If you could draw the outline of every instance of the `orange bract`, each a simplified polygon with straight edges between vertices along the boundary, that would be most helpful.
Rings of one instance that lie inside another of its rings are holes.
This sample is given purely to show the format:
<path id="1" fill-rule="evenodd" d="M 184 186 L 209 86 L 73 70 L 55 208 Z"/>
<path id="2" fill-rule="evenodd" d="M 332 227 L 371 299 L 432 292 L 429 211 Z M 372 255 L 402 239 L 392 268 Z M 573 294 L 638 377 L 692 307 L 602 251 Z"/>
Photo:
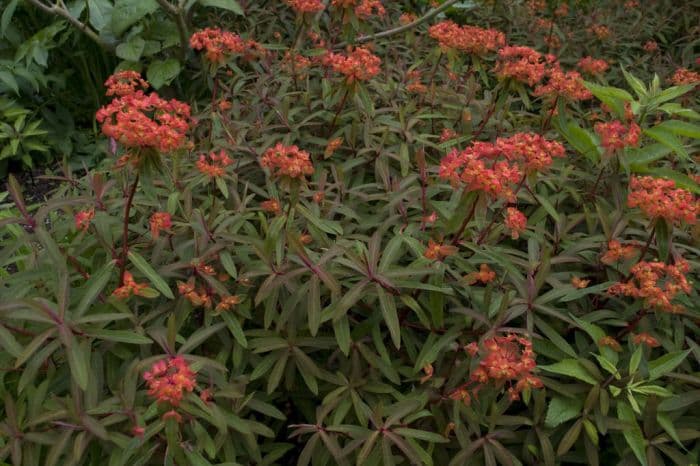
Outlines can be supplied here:
<path id="1" fill-rule="evenodd" d="M 627 202 L 629 207 L 637 207 L 650 219 L 662 218 L 671 223 L 686 223 L 691 225 L 697 223 L 697 217 L 700 212 L 700 200 L 692 193 L 686 190 L 677 188 L 673 180 L 649 177 L 637 177 L 633 176 L 630 182 L 630 191 Z"/>
<path id="2" fill-rule="evenodd" d="M 296 145 L 288 146 L 279 143 L 266 151 L 261 158 L 260 162 L 262 167 L 269 168 L 274 176 L 286 176 L 292 178 L 303 178 L 314 173 L 314 168 L 308 152 L 299 149 Z"/>
<path id="3" fill-rule="evenodd" d="M 478 55 L 482 55 L 488 52 L 494 51 L 505 45 L 505 35 L 501 32 L 494 29 L 485 29 L 470 25 L 461 26 L 449 20 L 435 24 L 429 28 L 429 36 L 437 41 L 442 49 L 452 49 L 471 54 Z"/>
<path id="4" fill-rule="evenodd" d="M 148 394 L 152 397 L 156 398 L 158 402 L 164 403 L 168 403 L 173 406 L 179 406 L 185 392 L 192 392 L 196 385 L 195 374 L 191 369 L 186 361 L 181 356 L 177 356 L 158 361 L 151 367 L 150 371 L 145 372 L 143 377 L 149 389 Z"/>
<path id="5" fill-rule="evenodd" d="M 330 68 L 335 72 L 345 75 L 349 84 L 358 81 L 366 81 L 377 75 L 380 71 L 381 59 L 372 53 L 368 48 L 362 47 L 357 47 L 349 51 L 346 55 L 337 53 L 327 52 L 321 59 L 323 65 Z"/>

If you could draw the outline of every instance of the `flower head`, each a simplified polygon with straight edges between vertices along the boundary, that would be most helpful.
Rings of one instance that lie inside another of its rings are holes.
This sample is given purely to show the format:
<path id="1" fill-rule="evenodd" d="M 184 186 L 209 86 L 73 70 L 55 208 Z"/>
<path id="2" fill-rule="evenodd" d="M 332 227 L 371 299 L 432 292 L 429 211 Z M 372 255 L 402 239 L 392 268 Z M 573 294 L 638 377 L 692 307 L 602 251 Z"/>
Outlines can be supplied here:
<path id="1" fill-rule="evenodd" d="M 486 263 L 481 264 L 478 272 L 470 272 L 464 277 L 468 285 L 473 285 L 478 282 L 486 284 L 492 281 L 496 278 L 496 274 Z"/>
<path id="2" fill-rule="evenodd" d="M 553 56 L 544 56 L 540 53 L 529 47 L 523 46 L 507 46 L 499 49 L 496 65 L 494 70 L 495 74 L 501 78 L 510 78 L 527 84 L 533 86 L 541 81 L 545 76 L 548 67 L 552 65 L 555 61 Z"/>
<path id="3" fill-rule="evenodd" d="M 605 346 L 611 348 L 613 351 L 618 352 L 622 351 L 622 348 L 620 344 L 614 337 L 606 335 L 600 338 L 597 342 L 599 346 Z"/>
<path id="4" fill-rule="evenodd" d="M 119 299 L 126 299 L 133 295 L 140 296 L 144 296 L 144 291 L 148 286 L 147 284 L 137 283 L 130 272 L 126 271 L 124 273 L 124 282 L 122 286 L 114 290 L 113 293 L 114 296 Z"/>
<path id="5" fill-rule="evenodd" d="M 138 72 L 130 70 L 124 70 L 115 73 L 108 78 L 104 84 L 107 89 L 106 96 L 122 96 L 134 93 L 138 88 L 147 89 L 149 85 L 141 76 Z"/>
<path id="6" fill-rule="evenodd" d="M 98 110 L 95 118 L 102 126 L 102 133 L 127 147 L 146 148 L 153 148 L 161 152 L 168 152 L 183 147 L 187 141 L 186 134 L 190 127 L 191 119 L 189 105 L 174 99 L 166 100 L 159 97 L 157 93 L 151 93 L 147 95 L 141 90 L 135 90 L 129 93 L 123 93 L 131 85 L 121 84 L 113 84 L 111 88 L 118 95 L 111 102 Z M 123 83 L 122 79 L 114 79 L 115 83 Z"/>
<path id="7" fill-rule="evenodd" d="M 659 47 L 657 42 L 653 40 L 649 40 L 643 45 L 643 49 L 648 53 L 652 53 L 657 51 Z"/>
<path id="8" fill-rule="evenodd" d="M 307 13 L 316 13 L 324 10 L 325 6 L 321 0 L 285 0 L 286 3 L 297 12 L 302 14 Z"/>
<path id="9" fill-rule="evenodd" d="M 608 294 L 626 296 L 643 300 L 645 305 L 663 312 L 674 313 L 679 313 L 683 311 L 683 306 L 673 303 L 674 298 L 680 293 L 689 294 L 692 288 L 685 275 L 690 269 L 689 263 L 681 259 L 671 266 L 660 262 L 651 262 L 641 261 L 632 267 L 630 280 L 624 282 L 620 282 L 613 285 L 608 289 Z"/>
<path id="10" fill-rule="evenodd" d="M 223 149 L 218 154 L 212 151 L 207 155 L 201 154 L 196 164 L 197 169 L 203 174 L 211 178 L 220 177 L 224 176 L 226 172 L 226 168 L 234 162 Z"/>
<path id="11" fill-rule="evenodd" d="M 314 173 L 314 168 L 309 153 L 299 149 L 296 145 L 288 146 L 279 143 L 273 147 L 267 150 L 263 155 L 260 162 L 263 167 L 269 168 L 274 176 L 286 176 L 292 178 L 303 178 Z"/>
<path id="12" fill-rule="evenodd" d="M 465 25 L 461 26 L 451 21 L 447 20 L 436 24 L 429 28 L 429 33 L 430 37 L 438 41 L 441 48 L 445 50 L 452 49 L 469 54 L 478 55 L 483 55 L 489 52 L 494 51 L 501 47 L 505 46 L 505 35 L 501 32 L 494 29 L 485 29 L 474 26 Z"/>
<path id="13" fill-rule="evenodd" d="M 269 199 L 271 200 L 263 201 L 260 205 L 263 211 L 277 215 L 281 214 L 282 210 L 281 206 L 278 200 L 274 199 Z"/>
<path id="14" fill-rule="evenodd" d="M 525 231 L 527 227 L 527 217 L 520 211 L 516 208 L 510 207 L 506 209 L 506 214 L 505 218 L 504 223 L 507 229 L 510 230 L 512 239 L 518 239 L 521 233 Z"/>
<path id="15" fill-rule="evenodd" d="M 611 240 L 608 244 L 607 251 L 601 256 L 601 261 L 606 264 L 612 264 L 624 260 L 629 260 L 637 254 L 637 248 L 632 245 L 622 245 L 618 240 Z"/>
<path id="16" fill-rule="evenodd" d="M 594 76 L 603 74 L 609 69 L 609 65 L 607 61 L 603 59 L 595 59 L 591 56 L 587 56 L 580 59 L 577 65 L 580 70 L 585 73 Z"/>
<path id="17" fill-rule="evenodd" d="M 76 213 L 74 217 L 75 226 L 76 230 L 84 232 L 88 230 L 92 220 L 95 214 L 95 208 L 90 208 L 88 209 L 82 210 Z"/>
<path id="18" fill-rule="evenodd" d="M 630 182 L 630 191 L 627 202 L 629 207 L 637 207 L 650 219 L 662 218 L 671 223 L 686 223 L 692 225 L 697 222 L 697 217 L 700 212 L 700 201 L 696 195 L 684 189 L 676 188 L 675 181 L 646 176 L 642 177 L 633 176 Z"/>
<path id="19" fill-rule="evenodd" d="M 579 289 L 584 289 L 589 286 L 590 280 L 584 279 L 579 278 L 581 277 L 573 276 L 571 280 L 571 283 L 574 288 Z"/>
<path id="20" fill-rule="evenodd" d="M 366 81 L 377 75 L 380 71 L 381 59 L 375 55 L 366 47 L 357 47 L 344 54 L 328 52 L 323 56 L 321 60 L 324 65 L 330 68 L 335 72 L 346 76 L 346 81 L 350 84 L 356 81 Z"/>
<path id="21" fill-rule="evenodd" d="M 548 78 L 547 84 L 542 84 L 535 88 L 534 95 L 541 96 L 562 97 L 572 101 L 577 101 L 586 100 L 592 98 L 592 93 L 585 87 L 581 75 L 575 71 L 564 72 L 559 66 L 552 66 L 546 74 Z"/>
<path id="22" fill-rule="evenodd" d="M 677 68 L 670 80 L 670 82 L 676 86 L 692 84 L 696 85 L 700 84 L 700 73 L 692 71 L 688 69 L 684 68 Z"/>
<path id="23" fill-rule="evenodd" d="M 368 19 L 375 14 L 380 17 L 385 15 L 386 11 L 380 0 L 332 0 L 331 5 L 337 8 L 354 8 L 355 15 L 359 18 L 364 20 Z"/>
<path id="24" fill-rule="evenodd" d="M 150 226 L 151 235 L 154 239 L 158 238 L 161 230 L 168 230 L 172 226 L 171 217 L 170 213 L 164 212 L 155 212 L 151 217 L 149 222 Z"/>
<path id="25" fill-rule="evenodd" d="M 246 59 L 256 58 L 265 54 L 265 49 L 258 43 L 252 40 L 247 40 L 234 33 L 228 31 L 224 31 L 219 28 L 205 28 L 194 33 L 190 38 L 190 47 L 195 50 L 200 51 L 205 51 L 205 56 L 208 61 L 215 64 L 220 64 L 227 60 L 231 55 L 241 55 Z"/>
<path id="26" fill-rule="evenodd" d="M 660 345 L 659 341 L 654 337 L 648 333 L 640 333 L 632 336 L 632 342 L 636 345 L 645 345 L 651 348 L 659 347 Z"/>
<path id="27" fill-rule="evenodd" d="M 447 257 L 456 253 L 458 248 L 452 245 L 446 245 L 430 240 L 424 254 L 427 259 L 441 261 Z"/>
<path id="28" fill-rule="evenodd" d="M 639 144 L 639 140 L 641 133 L 641 128 L 636 123 L 632 122 L 628 127 L 618 120 L 607 122 L 600 122 L 595 124 L 594 129 L 601 139 L 601 145 L 610 153 L 616 150 L 622 149 L 626 147 L 635 147 Z"/>
<path id="29" fill-rule="evenodd" d="M 155 362 L 149 371 L 145 372 L 143 377 L 149 389 L 148 394 L 157 399 L 158 402 L 167 403 L 173 406 L 179 406 L 185 392 L 192 392 L 196 385 L 195 374 L 182 356 L 175 356 Z"/>

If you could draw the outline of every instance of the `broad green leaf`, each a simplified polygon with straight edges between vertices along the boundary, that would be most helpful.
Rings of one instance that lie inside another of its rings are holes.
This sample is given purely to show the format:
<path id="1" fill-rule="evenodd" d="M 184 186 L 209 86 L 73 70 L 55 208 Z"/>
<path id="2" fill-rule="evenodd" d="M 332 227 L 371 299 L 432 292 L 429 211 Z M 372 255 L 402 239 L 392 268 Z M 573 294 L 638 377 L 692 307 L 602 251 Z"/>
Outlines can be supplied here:
<path id="1" fill-rule="evenodd" d="M 643 466 L 647 466 L 646 453 L 646 442 L 642 432 L 637 422 L 635 414 L 632 408 L 627 404 L 623 402 L 619 402 L 617 405 L 617 415 L 620 420 L 625 422 L 627 426 L 622 432 L 624 437 L 637 459 Z"/>
<path id="2" fill-rule="evenodd" d="M 115 267 L 116 261 L 112 260 L 106 264 L 96 273 L 89 278 L 85 285 L 82 297 L 78 305 L 72 313 L 72 320 L 78 320 L 85 313 L 94 302 L 110 280 Z"/>
<path id="3" fill-rule="evenodd" d="M 132 330 L 114 330 L 101 329 L 97 330 L 89 330 L 86 332 L 90 336 L 97 339 L 140 345 L 153 343 L 152 339 L 144 335 L 137 334 Z"/>
<path id="4" fill-rule="evenodd" d="M 572 377 L 590 384 L 594 386 L 597 382 L 593 377 L 581 364 L 577 359 L 566 359 L 550 365 L 544 365 L 538 366 L 538 368 L 547 372 L 555 373 Z"/>
<path id="5" fill-rule="evenodd" d="M 658 126 L 642 130 L 645 134 L 671 149 L 680 157 L 684 160 L 689 160 L 690 156 L 682 143 L 675 134 L 658 124 Z"/>
<path id="6" fill-rule="evenodd" d="M 169 299 L 174 299 L 174 295 L 168 286 L 166 281 L 158 274 L 144 258 L 134 251 L 129 251 L 128 256 L 131 263 L 149 279 L 156 289 Z"/>
<path id="7" fill-rule="evenodd" d="M 567 421 L 580 416 L 583 405 L 583 400 L 579 397 L 573 398 L 555 397 L 551 399 L 548 407 L 545 421 L 545 425 L 550 428 L 554 428 Z"/>
<path id="8" fill-rule="evenodd" d="M 156 89 L 158 89 L 164 85 L 170 84 L 179 74 L 181 70 L 180 62 L 173 58 L 153 61 L 149 66 L 147 70 L 147 81 Z"/>
<path id="9" fill-rule="evenodd" d="M 207 7 L 213 7 L 222 9 L 230 11 L 238 15 L 244 15 L 244 12 L 237 0 L 199 0 L 199 3 Z"/>
<path id="10" fill-rule="evenodd" d="M 673 352 L 665 355 L 648 363 L 649 375 L 649 380 L 654 380 L 667 374 L 670 372 L 683 362 L 691 350 Z"/>
<path id="11" fill-rule="evenodd" d="M 111 12 L 110 24 L 112 31 L 116 36 L 120 36 L 128 29 L 149 14 L 156 12 L 160 8 L 155 0 L 115 0 L 114 8 Z M 103 28 L 97 28 L 98 30 Z"/>
<path id="12" fill-rule="evenodd" d="M 377 284 L 375 288 L 379 299 L 380 307 L 382 313 L 393 342 L 396 348 L 400 348 L 401 342 L 401 333 L 396 304 L 393 296 L 389 296 L 381 286 Z"/>

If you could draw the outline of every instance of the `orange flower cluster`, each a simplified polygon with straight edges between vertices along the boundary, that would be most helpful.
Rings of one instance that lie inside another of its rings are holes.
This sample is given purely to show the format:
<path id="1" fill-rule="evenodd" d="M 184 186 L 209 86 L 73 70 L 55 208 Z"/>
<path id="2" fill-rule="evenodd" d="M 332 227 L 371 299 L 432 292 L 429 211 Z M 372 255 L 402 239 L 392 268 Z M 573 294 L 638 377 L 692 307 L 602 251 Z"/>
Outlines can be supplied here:
<path id="1" fill-rule="evenodd" d="M 146 284 L 141 284 L 136 282 L 130 272 L 126 271 L 124 274 L 124 282 L 123 286 L 119 287 L 112 292 L 114 296 L 119 299 L 126 299 L 133 295 L 140 296 L 144 296 L 143 290 L 149 286 Z"/>
<path id="2" fill-rule="evenodd" d="M 458 248 L 452 245 L 446 245 L 430 240 L 424 254 L 427 259 L 441 261 L 447 257 L 454 254 L 458 251 Z"/>
<path id="3" fill-rule="evenodd" d="M 639 140 L 641 133 L 641 127 L 632 121 L 628 128 L 621 121 L 616 120 L 608 122 L 600 122 L 595 124 L 594 129 L 601 139 L 601 144 L 609 154 L 616 150 L 620 150 L 626 147 L 635 147 L 639 144 Z"/>
<path id="4" fill-rule="evenodd" d="M 149 222 L 151 234 L 154 239 L 158 238 L 161 230 L 166 230 L 172 227 L 171 215 L 166 212 L 155 212 L 151 217 Z"/>
<path id="5" fill-rule="evenodd" d="M 622 245 L 618 240 L 611 240 L 608 244 L 607 250 L 601 257 L 601 261 L 606 264 L 612 264 L 617 262 L 632 259 L 637 253 L 637 247 L 633 245 Z"/>
<path id="6" fill-rule="evenodd" d="M 164 403 L 168 403 L 173 406 L 178 406 L 182 400 L 184 392 L 193 392 L 196 385 L 196 375 L 182 356 L 176 356 L 155 362 L 149 371 L 145 372 L 143 377 L 148 387 L 148 394 L 152 397 L 156 398 L 158 402 Z"/>
<path id="7" fill-rule="evenodd" d="M 636 335 L 632 335 L 632 342 L 636 345 L 645 345 L 651 348 L 659 347 L 660 345 L 659 341 L 651 335 L 647 333 L 640 333 Z"/>
<path id="8" fill-rule="evenodd" d="M 331 6 L 338 8 L 354 8 L 355 14 L 359 19 L 369 19 L 371 16 L 376 15 L 381 17 L 385 15 L 386 11 L 380 0 L 332 0 Z"/>
<path id="9" fill-rule="evenodd" d="M 347 79 L 348 84 L 358 81 L 366 81 L 377 75 L 380 71 L 381 59 L 375 55 L 366 47 L 357 47 L 349 51 L 347 55 L 329 52 L 324 55 L 321 60 L 324 66 L 331 68 L 335 72 L 345 75 Z"/>
<path id="10" fill-rule="evenodd" d="M 567 16 L 569 13 L 569 5 L 566 3 L 562 3 L 555 9 L 554 14 L 555 16 L 562 17 Z"/>
<path id="11" fill-rule="evenodd" d="M 591 56 L 587 56 L 580 59 L 577 65 L 580 70 L 585 73 L 591 75 L 599 75 L 605 73 L 609 69 L 609 65 L 607 61 L 603 59 L 595 59 Z"/>
<path id="12" fill-rule="evenodd" d="M 530 47 L 522 46 L 506 46 L 499 50 L 496 65 L 494 70 L 495 74 L 501 78 L 511 78 L 517 81 L 533 86 L 541 81 L 546 75 L 547 68 L 557 61 L 552 55 L 543 55 Z"/>
<path id="13" fill-rule="evenodd" d="M 149 85 L 141 76 L 138 72 L 130 70 L 123 70 L 115 73 L 108 78 L 104 84 L 107 89 L 106 96 L 122 96 L 134 93 L 140 88 L 147 89 Z"/>
<path id="14" fill-rule="evenodd" d="M 331 157 L 341 146 L 343 142 L 343 138 L 338 137 L 328 141 L 324 151 L 324 157 L 327 158 Z"/>
<path id="15" fill-rule="evenodd" d="M 206 59 L 210 62 L 216 64 L 222 63 L 232 54 L 242 55 L 246 59 L 253 59 L 265 55 L 265 49 L 258 43 L 252 40 L 247 40 L 234 33 L 228 31 L 224 31 L 219 28 L 206 28 L 194 33 L 190 38 L 190 47 L 195 50 L 199 51 L 204 50 Z"/>
<path id="16" fill-rule="evenodd" d="M 648 53 L 652 53 L 657 51 L 659 47 L 657 42 L 653 40 L 648 40 L 643 46 L 643 50 L 647 52 Z"/>
<path id="17" fill-rule="evenodd" d="M 174 99 L 168 101 L 159 97 L 157 93 L 146 94 L 141 90 L 136 90 L 132 84 L 139 78 L 131 77 L 127 81 L 117 76 L 108 78 L 108 91 L 117 96 L 107 105 L 99 109 L 96 115 L 96 119 L 102 126 L 102 133 L 128 147 L 153 148 L 161 152 L 167 152 L 178 149 L 184 146 L 186 142 L 186 134 L 190 126 L 190 106 Z M 134 92 L 126 93 L 130 88 Z"/>
<path id="18" fill-rule="evenodd" d="M 207 155 L 201 154 L 196 164 L 197 169 L 203 174 L 211 178 L 220 177 L 224 176 L 226 172 L 226 168 L 234 162 L 223 149 L 218 154 L 212 151 Z"/>
<path id="19" fill-rule="evenodd" d="M 447 20 L 436 24 L 429 28 L 429 33 L 430 37 L 438 41 L 441 48 L 445 50 L 453 49 L 470 54 L 479 55 L 483 55 L 491 51 L 494 51 L 505 45 L 505 35 L 501 32 L 494 29 L 485 29 L 474 26 L 465 25 L 461 26 L 451 21 Z"/>
<path id="20" fill-rule="evenodd" d="M 481 358 L 478 366 L 471 375 L 470 380 L 481 385 L 493 383 L 499 386 L 507 383 L 511 385 L 508 390 L 509 395 L 512 400 L 518 400 L 520 392 L 528 388 L 541 388 L 543 385 L 540 379 L 531 372 L 536 368 L 536 356 L 532 349 L 531 340 L 511 334 L 506 336 L 497 336 L 485 340 L 481 348 L 477 348 Z"/>
<path id="21" fill-rule="evenodd" d="M 441 160 L 439 176 L 454 183 L 461 182 L 465 184 L 468 191 L 482 191 L 492 196 L 503 198 L 510 201 L 514 200 L 512 185 L 519 182 L 525 172 L 529 173 L 543 170 L 551 165 L 553 157 L 564 157 L 565 149 L 560 143 L 548 140 L 540 135 L 532 133 L 517 133 L 509 138 L 500 138 L 494 143 L 476 141 L 469 147 L 462 151 L 454 149 Z M 502 156 L 505 160 L 495 160 Z"/>
<path id="22" fill-rule="evenodd" d="M 477 272 L 471 272 L 467 274 L 464 278 L 469 285 L 473 285 L 479 282 L 486 284 L 492 281 L 496 278 L 496 273 L 485 263 L 480 265 L 480 270 Z"/>
<path id="23" fill-rule="evenodd" d="M 572 101 L 580 101 L 589 99 L 593 97 L 590 91 L 585 87 L 581 75 L 575 71 L 564 72 L 559 66 L 554 66 L 547 71 L 546 75 L 548 78 L 548 82 L 535 88 L 534 95 L 539 96 L 562 97 Z"/>
<path id="24" fill-rule="evenodd" d="M 449 128 L 443 128 L 443 129 L 440 136 L 439 142 L 442 143 L 446 142 L 450 140 L 455 139 L 459 136 L 458 135 L 453 129 Z"/>
<path id="25" fill-rule="evenodd" d="M 307 74 L 307 70 L 312 66 L 312 61 L 308 58 L 294 51 L 287 50 L 283 58 L 281 65 L 283 71 L 299 79 L 304 79 Z"/>
<path id="26" fill-rule="evenodd" d="M 285 0 L 286 3 L 297 12 L 302 14 L 307 13 L 316 13 L 324 10 L 325 6 L 321 0 Z"/>
<path id="27" fill-rule="evenodd" d="M 525 231 L 527 227 L 527 217 L 520 211 L 517 208 L 509 207 L 506 210 L 504 224 L 508 230 L 510 230 L 512 239 L 518 239 L 521 233 Z"/>
<path id="28" fill-rule="evenodd" d="M 611 33 L 610 29 L 604 25 L 593 25 L 587 29 L 588 31 L 596 36 L 600 40 L 604 40 L 610 37 Z"/>
<path id="29" fill-rule="evenodd" d="M 671 83 L 677 86 L 692 84 L 700 84 L 700 73 L 692 71 L 688 69 L 684 68 L 678 68 L 670 79 Z"/>
<path id="30" fill-rule="evenodd" d="M 273 147 L 267 150 L 263 155 L 260 162 L 262 167 L 269 168 L 274 176 L 286 176 L 292 178 L 301 178 L 313 174 L 314 170 L 309 153 L 299 149 L 296 145 L 288 146 L 279 143 Z"/>
<path id="31" fill-rule="evenodd" d="M 279 201 L 275 199 L 271 199 L 261 203 L 260 206 L 263 211 L 277 215 L 281 214 L 282 210 Z"/>
<path id="32" fill-rule="evenodd" d="M 427 92 L 427 86 L 421 82 L 421 72 L 417 70 L 413 70 L 407 73 L 407 81 L 406 90 L 411 93 L 422 94 Z"/>
<path id="33" fill-rule="evenodd" d="M 589 286 L 590 280 L 584 279 L 579 278 L 581 277 L 573 276 L 571 280 L 571 283 L 574 288 L 579 289 L 584 289 Z"/>
<path id="34" fill-rule="evenodd" d="M 664 218 L 670 223 L 679 223 L 683 222 L 692 225 L 697 222 L 697 217 L 700 212 L 700 200 L 692 193 L 686 190 L 677 188 L 674 181 L 646 176 L 644 177 L 632 177 L 630 184 L 630 191 L 627 201 L 629 207 L 638 207 L 649 219 Z"/>
<path id="35" fill-rule="evenodd" d="M 411 23 L 416 20 L 417 20 L 417 16 L 415 14 L 411 13 L 404 13 L 400 15 L 399 19 L 399 23 L 402 25 L 406 25 Z"/>
<path id="36" fill-rule="evenodd" d="M 196 285 L 195 277 L 190 277 L 187 282 L 178 281 L 178 290 L 179 294 L 189 301 L 194 307 L 203 307 L 207 309 L 211 309 L 213 305 L 212 298 L 208 292 L 208 291 Z"/>
<path id="37" fill-rule="evenodd" d="M 618 352 L 622 351 L 622 348 L 620 344 L 613 336 L 605 336 L 600 338 L 597 343 L 600 346 L 610 347 L 613 351 Z"/>
<path id="38" fill-rule="evenodd" d="M 92 220 L 94 218 L 95 212 L 94 207 L 89 209 L 83 210 L 75 214 L 74 218 L 75 226 L 76 230 L 84 232 L 88 230 Z"/>
<path id="39" fill-rule="evenodd" d="M 240 304 L 242 300 L 239 296 L 235 295 L 230 295 L 232 296 L 227 296 L 222 298 L 220 302 L 217 305 L 215 309 L 217 313 L 220 313 L 229 310 L 236 305 Z"/>
<path id="40" fill-rule="evenodd" d="M 613 285 L 608 289 L 608 294 L 626 296 L 644 300 L 645 305 L 663 312 L 674 313 L 679 313 L 683 311 L 683 307 L 671 301 L 680 293 L 689 294 L 692 288 L 685 275 L 691 268 L 685 260 L 680 259 L 673 265 L 668 265 L 658 261 L 652 262 L 641 261 L 632 267 L 630 280 L 624 283 L 620 282 Z"/>

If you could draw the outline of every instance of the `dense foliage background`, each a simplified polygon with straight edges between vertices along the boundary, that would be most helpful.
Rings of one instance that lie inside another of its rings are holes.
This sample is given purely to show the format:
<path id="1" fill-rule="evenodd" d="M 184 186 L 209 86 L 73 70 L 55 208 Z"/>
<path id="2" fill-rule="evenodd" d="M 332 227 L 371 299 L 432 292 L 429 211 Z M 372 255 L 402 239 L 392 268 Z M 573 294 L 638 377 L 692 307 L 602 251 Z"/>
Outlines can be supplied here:
<path id="1" fill-rule="evenodd" d="M 697 464 L 700 456 L 700 327 L 697 287 L 700 200 L 697 168 L 700 4 L 668 1 L 548 1 L 186 0 L 0 0 L 0 168 L 8 190 L 0 195 L 0 462 L 13 465 L 534 464 Z"/>

